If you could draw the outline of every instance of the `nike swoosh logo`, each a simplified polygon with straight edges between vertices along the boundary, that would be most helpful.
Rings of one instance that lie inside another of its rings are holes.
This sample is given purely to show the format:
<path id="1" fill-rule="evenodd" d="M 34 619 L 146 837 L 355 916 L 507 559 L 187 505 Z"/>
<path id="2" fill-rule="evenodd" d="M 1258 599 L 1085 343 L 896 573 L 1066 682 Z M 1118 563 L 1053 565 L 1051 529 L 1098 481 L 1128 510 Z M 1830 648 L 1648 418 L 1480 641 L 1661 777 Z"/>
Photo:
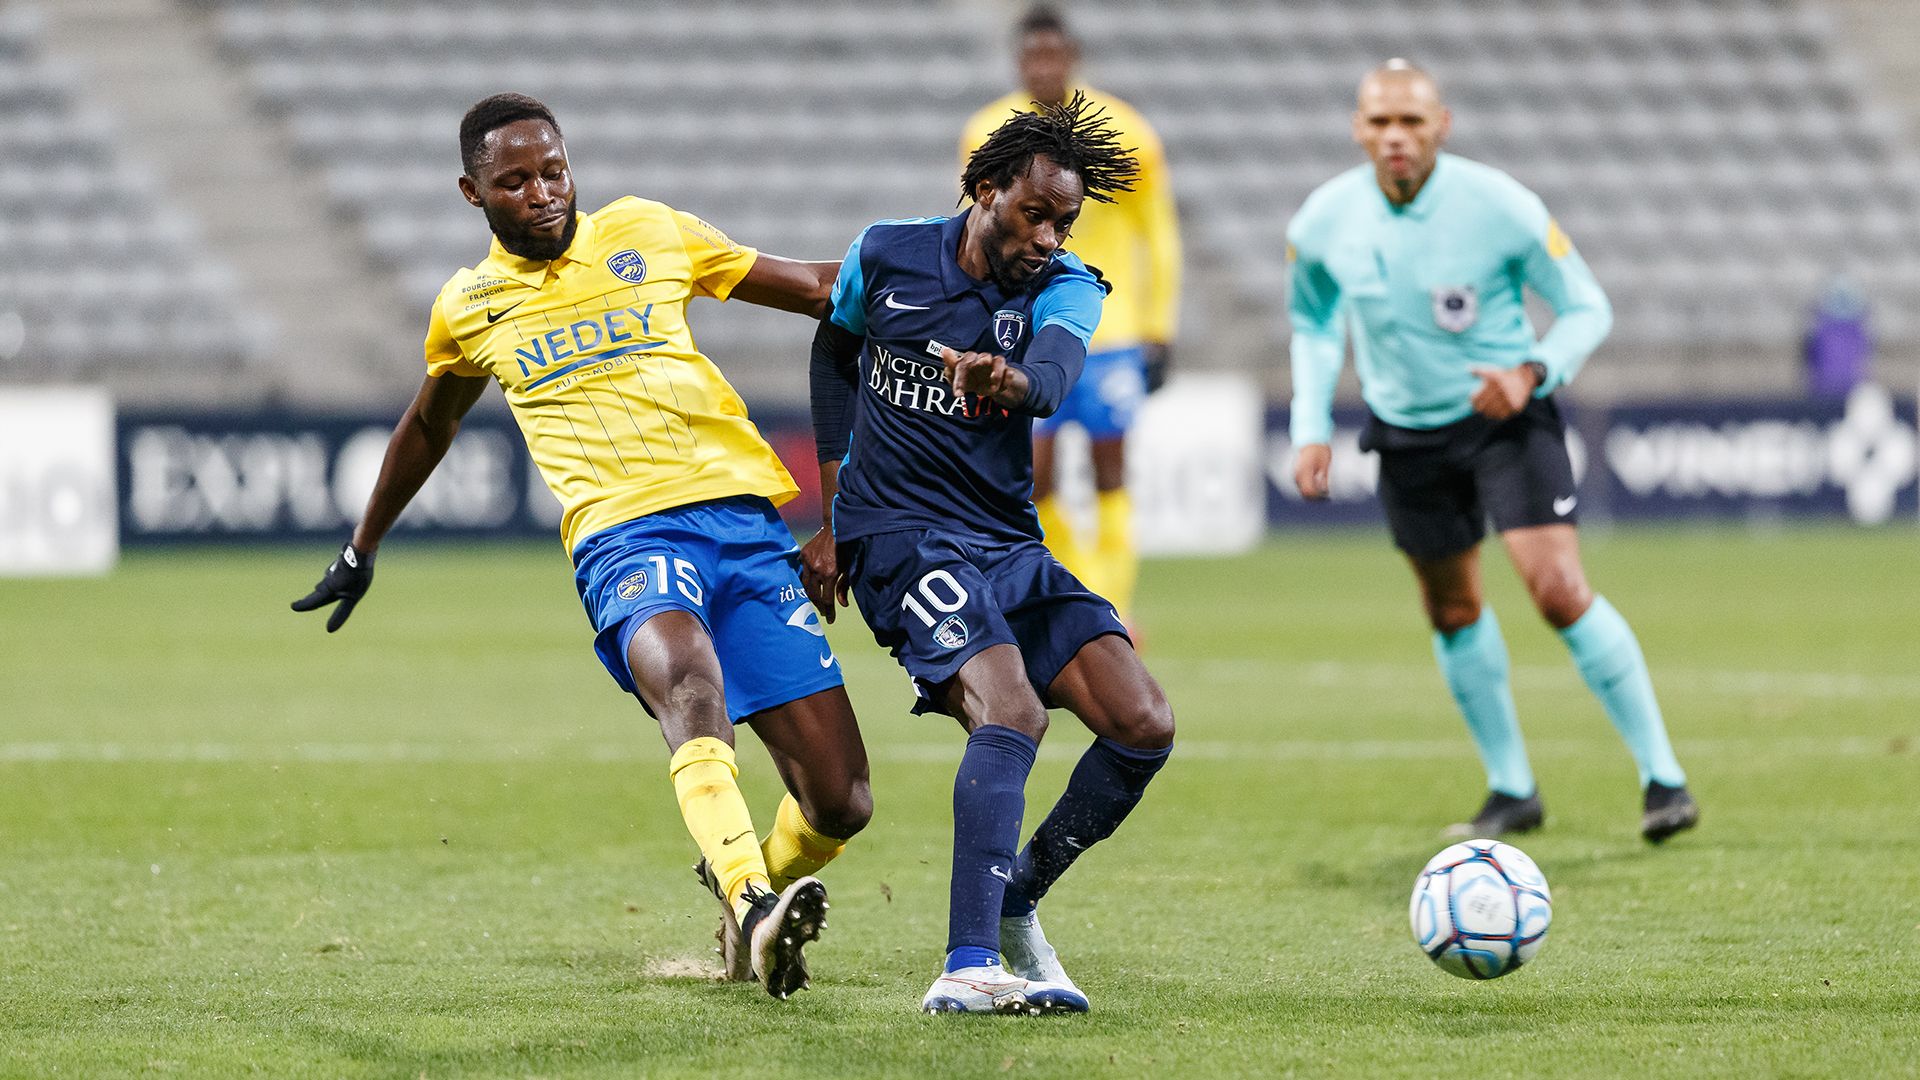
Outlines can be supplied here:
<path id="1" fill-rule="evenodd" d="M 921 311 L 928 310 L 927 306 L 906 305 L 898 302 L 895 293 L 890 292 L 884 299 L 885 306 L 894 310 L 913 311 Z"/>
<path id="2" fill-rule="evenodd" d="M 752 835 L 752 830 L 750 829 L 729 838 L 723 839 L 723 846 L 728 845 L 744 837 Z"/>
<path id="3" fill-rule="evenodd" d="M 824 669 L 829 668 L 833 665 L 834 661 L 833 657 L 829 654 L 824 654 L 819 657 L 820 666 Z"/>
<path id="4" fill-rule="evenodd" d="M 493 324 L 526 301 L 522 300 L 497 313 L 493 313 L 490 309 L 487 313 L 487 324 Z"/>
<path id="5" fill-rule="evenodd" d="M 1572 495 L 1555 499 L 1552 504 L 1552 509 L 1557 516 L 1565 516 L 1573 510 L 1577 502 L 1577 495 Z"/>
<path id="6" fill-rule="evenodd" d="M 989 867 L 988 872 L 993 876 L 1002 880 L 1007 883 L 1012 883 L 1012 877 L 1011 873 L 996 865 Z"/>

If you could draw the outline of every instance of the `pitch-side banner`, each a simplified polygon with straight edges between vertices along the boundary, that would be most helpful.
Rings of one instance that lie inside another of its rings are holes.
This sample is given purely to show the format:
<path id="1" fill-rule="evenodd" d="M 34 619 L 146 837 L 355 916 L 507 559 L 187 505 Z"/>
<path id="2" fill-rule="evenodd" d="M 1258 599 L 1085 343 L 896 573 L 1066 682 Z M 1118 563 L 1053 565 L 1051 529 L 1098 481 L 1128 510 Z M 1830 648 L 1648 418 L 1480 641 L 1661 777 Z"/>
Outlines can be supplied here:
<path id="1" fill-rule="evenodd" d="M 1912 516 L 1920 503 L 1915 404 L 1869 384 L 1842 401 L 1677 402 L 1563 409 L 1569 420 L 1568 443 L 1578 482 L 1577 498 L 1582 521 L 1711 518 L 1839 517 L 1870 525 Z M 1337 411 L 1331 475 L 1332 497 L 1325 503 L 1305 503 L 1294 488 L 1285 409 L 1269 413 L 1266 453 L 1269 522 L 1286 526 L 1381 521 L 1375 498 L 1378 456 L 1359 452 L 1357 443 L 1364 416 L 1359 410 Z"/>
<path id="2" fill-rule="evenodd" d="M 114 458 L 115 418 L 113 401 L 101 390 L 75 387 L 0 388 L 0 576 L 27 575 L 98 574 L 112 569 L 118 558 Z"/>

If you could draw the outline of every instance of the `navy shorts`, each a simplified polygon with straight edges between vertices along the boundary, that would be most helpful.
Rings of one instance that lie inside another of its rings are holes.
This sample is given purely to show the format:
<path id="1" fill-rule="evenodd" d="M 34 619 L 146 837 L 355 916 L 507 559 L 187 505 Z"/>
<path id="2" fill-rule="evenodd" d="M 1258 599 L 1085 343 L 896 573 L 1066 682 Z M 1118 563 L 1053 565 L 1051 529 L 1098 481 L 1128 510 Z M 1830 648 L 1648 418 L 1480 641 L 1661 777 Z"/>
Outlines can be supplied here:
<path id="1" fill-rule="evenodd" d="M 922 529 L 876 534 L 840 544 L 839 561 L 850 578 L 852 594 L 879 644 L 888 648 L 913 679 L 920 699 L 912 711 L 946 713 L 944 686 L 968 660 L 990 646 L 1012 643 L 1020 649 L 1030 683 L 1042 702 L 1052 706 L 1047 689 L 1084 644 L 1100 636 L 1127 634 L 1111 603 L 1088 590 L 1038 540 L 996 541 Z"/>
<path id="2" fill-rule="evenodd" d="M 1075 423 L 1081 425 L 1092 440 L 1120 439 L 1129 430 L 1140 407 L 1146 399 L 1146 355 L 1144 347 L 1135 347 L 1099 352 L 1087 356 L 1080 376 L 1053 415 L 1035 420 L 1033 430 L 1037 436 L 1053 436 L 1064 424 Z"/>
<path id="3" fill-rule="evenodd" d="M 1577 523 L 1575 483 L 1561 416 L 1551 398 L 1539 398 L 1515 416 L 1499 424 L 1477 415 L 1432 430 L 1399 428 L 1370 415 L 1361 437 L 1360 448 L 1380 453 L 1379 494 L 1396 546 L 1414 558 L 1437 559 L 1465 551 L 1483 540 L 1489 517 L 1496 531 L 1548 524 Z"/>
<path id="4" fill-rule="evenodd" d="M 631 639 L 646 620 L 666 610 L 688 611 L 700 619 L 710 635 L 722 669 L 723 688 L 730 719 L 736 723 L 756 713 L 842 684 L 842 672 L 828 645 L 816 611 L 800 585 L 798 551 L 791 534 L 768 499 L 744 496 L 668 509 L 592 534 L 575 549 L 576 585 L 596 633 L 595 651 L 621 689 L 638 695 L 626 657 Z"/>

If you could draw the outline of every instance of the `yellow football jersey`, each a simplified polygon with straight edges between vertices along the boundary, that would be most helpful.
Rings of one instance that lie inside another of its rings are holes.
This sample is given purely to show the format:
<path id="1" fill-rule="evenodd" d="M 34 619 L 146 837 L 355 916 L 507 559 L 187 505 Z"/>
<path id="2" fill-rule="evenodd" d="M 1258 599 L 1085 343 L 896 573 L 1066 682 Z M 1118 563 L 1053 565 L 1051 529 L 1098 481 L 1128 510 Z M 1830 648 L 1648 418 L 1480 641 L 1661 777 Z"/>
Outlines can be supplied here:
<path id="1" fill-rule="evenodd" d="M 1080 86 L 1092 104 L 1105 109 L 1124 147 L 1132 148 L 1141 168 L 1132 191 L 1115 193 L 1116 203 L 1106 204 L 1088 198 L 1065 246 L 1115 285 L 1090 345 L 1093 352 L 1107 351 L 1149 342 L 1172 342 L 1176 329 L 1181 273 L 1181 246 L 1172 186 L 1161 141 L 1146 120 L 1128 104 L 1100 91 Z M 966 124 L 960 145 L 961 165 L 1015 111 L 1032 111 L 1035 105 L 1024 90 L 1009 94 L 977 112 Z"/>
<path id="2" fill-rule="evenodd" d="M 568 251 L 549 263 L 523 259 L 506 252 L 496 240 L 479 268 L 463 268 L 452 276 L 433 305 L 424 351 L 429 373 L 493 377 L 500 383 L 536 465 L 563 506 L 562 536 L 570 552 L 591 534 L 659 510 L 735 495 L 761 495 L 779 505 L 797 495 L 795 482 L 749 419 L 743 401 L 692 340 L 685 307 L 694 296 L 725 300 L 759 256 L 700 219 L 652 201 L 627 196 L 592 214 L 582 214 Z"/>

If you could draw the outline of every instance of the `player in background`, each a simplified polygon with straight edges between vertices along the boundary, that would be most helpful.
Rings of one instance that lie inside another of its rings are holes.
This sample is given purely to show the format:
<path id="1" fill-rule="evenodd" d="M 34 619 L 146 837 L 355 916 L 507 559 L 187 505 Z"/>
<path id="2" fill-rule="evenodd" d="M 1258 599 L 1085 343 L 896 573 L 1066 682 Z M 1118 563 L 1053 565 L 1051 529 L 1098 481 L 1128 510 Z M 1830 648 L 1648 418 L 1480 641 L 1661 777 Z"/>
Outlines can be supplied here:
<path id="1" fill-rule="evenodd" d="M 1165 382 L 1176 325 L 1181 273 L 1181 246 L 1172 184 L 1161 140 L 1144 118 L 1126 102 L 1075 80 L 1080 48 L 1061 17 L 1049 7 L 1035 6 L 1019 23 L 1015 34 L 1021 88 L 982 108 L 967 122 L 961 142 L 961 165 L 1010 114 L 1063 103 L 1076 92 L 1104 111 L 1117 139 L 1139 162 L 1130 190 L 1111 192 L 1111 203 L 1088 201 L 1074 227 L 1071 252 L 1114 285 L 1092 339 L 1084 369 L 1055 413 L 1034 422 L 1034 497 L 1046 543 L 1064 565 L 1130 620 L 1139 566 L 1133 531 L 1133 510 L 1125 484 L 1125 437 L 1145 396 Z M 1055 434 L 1066 424 L 1080 424 L 1090 439 L 1097 508 L 1097 535 L 1084 544 L 1056 495 Z"/>
<path id="2" fill-rule="evenodd" d="M 427 378 L 395 430 L 362 521 L 312 594 L 292 604 L 300 612 L 338 601 L 326 629 L 338 630 L 369 587 L 379 543 L 436 466 L 489 379 L 499 381 L 538 467 L 563 506 L 562 530 L 602 664 L 657 719 L 671 755 L 669 770 L 686 825 L 702 853 L 701 876 L 723 904 L 723 949 L 730 978 L 756 978 L 781 999 L 808 983 L 802 948 L 824 926 L 826 891 L 814 876 L 871 817 L 868 763 L 840 671 L 799 581 L 796 545 L 773 508 L 798 490 L 715 365 L 695 347 L 684 313 L 693 296 L 735 299 L 821 317 L 838 264 L 794 262 L 738 246 L 708 223 L 660 204 L 627 196 L 591 214 L 578 213 L 566 147 L 551 111 L 530 97 L 502 93 L 475 104 L 460 124 L 461 194 L 486 216 L 494 241 L 484 262 L 454 273 L 432 306 L 425 346 Z M 736 783 L 733 722 L 753 726 L 789 789 L 763 842 Z"/>
<path id="3" fill-rule="evenodd" d="M 1536 195 L 1494 168 L 1441 152 L 1452 121 L 1432 77 L 1397 59 L 1369 74 L 1361 85 L 1352 129 L 1371 160 L 1313 191 L 1290 225 L 1294 479 L 1304 497 L 1328 495 L 1332 401 L 1345 350 L 1345 327 L 1353 326 L 1356 369 L 1370 414 L 1361 447 L 1380 452 L 1379 494 L 1396 544 L 1409 558 L 1420 586 L 1439 666 L 1467 723 L 1487 772 L 1489 797 L 1462 833 L 1486 837 L 1538 828 L 1545 818 L 1508 684 L 1508 654 L 1495 615 L 1482 598 L 1479 546 L 1490 516 L 1539 613 L 1560 633 L 1578 669 L 1631 750 L 1644 793 L 1643 836 L 1656 843 L 1697 823 L 1699 812 L 1669 742 L 1639 642 L 1620 612 L 1589 588 L 1578 551 L 1574 480 L 1553 391 L 1569 382 L 1611 327 L 1610 304 L 1583 260 Z M 1537 340 L 1523 307 L 1523 286 L 1539 294 L 1556 312 L 1552 328 Z"/>
<path id="4" fill-rule="evenodd" d="M 1078 97 L 1006 120 L 969 159 L 961 183 L 970 207 L 953 217 L 878 222 L 864 230 L 848 251 L 814 342 L 811 382 L 825 509 L 823 528 L 803 550 L 807 587 L 828 618 L 850 589 L 872 631 L 910 673 L 920 696 L 914 712 L 948 712 L 970 733 L 953 788 L 954 840 L 946 963 L 921 1005 L 937 1012 L 1083 1011 L 1089 1006 L 1040 930 L 1036 905 L 1081 852 L 1115 832 L 1170 753 L 1175 728 L 1167 700 L 1141 663 L 1114 608 L 1079 582 L 1045 548 L 1032 502 L 1032 420 L 1057 410 L 1078 375 L 1100 316 L 1105 284 L 1063 247 L 1086 199 L 1104 200 L 1125 189 L 1136 166 L 1096 109 Z M 1056 805 L 1018 854 L 1026 782 L 1052 705 L 1072 711 L 1095 735 Z"/>

